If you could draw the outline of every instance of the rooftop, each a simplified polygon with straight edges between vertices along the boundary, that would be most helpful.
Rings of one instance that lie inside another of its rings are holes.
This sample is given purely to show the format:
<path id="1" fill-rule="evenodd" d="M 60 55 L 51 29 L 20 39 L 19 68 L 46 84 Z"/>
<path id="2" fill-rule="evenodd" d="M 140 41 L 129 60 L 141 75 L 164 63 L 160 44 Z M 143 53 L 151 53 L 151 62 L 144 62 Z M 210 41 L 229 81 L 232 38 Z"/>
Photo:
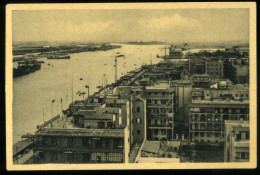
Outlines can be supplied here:
<path id="1" fill-rule="evenodd" d="M 35 135 L 42 136 L 46 135 L 51 136 L 75 136 L 80 137 L 80 136 L 99 137 L 124 137 L 124 128 L 118 129 L 95 129 L 77 128 L 45 128 L 36 132 Z"/>

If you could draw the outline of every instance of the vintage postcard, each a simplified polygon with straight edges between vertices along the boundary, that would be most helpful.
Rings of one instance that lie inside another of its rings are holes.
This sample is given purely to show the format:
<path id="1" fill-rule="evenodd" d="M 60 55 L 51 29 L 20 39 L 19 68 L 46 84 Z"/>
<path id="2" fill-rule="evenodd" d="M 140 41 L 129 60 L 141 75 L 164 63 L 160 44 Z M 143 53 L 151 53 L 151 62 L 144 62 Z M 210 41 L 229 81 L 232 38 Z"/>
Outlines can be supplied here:
<path id="1" fill-rule="evenodd" d="M 6 9 L 6 130 L 7 170 L 54 170 L 131 169 L 189 169 L 256 168 L 257 157 L 256 136 L 257 110 L 256 103 L 256 4 L 251 2 L 215 3 L 110 3 L 100 4 L 96 3 L 78 4 L 7 4 Z"/>

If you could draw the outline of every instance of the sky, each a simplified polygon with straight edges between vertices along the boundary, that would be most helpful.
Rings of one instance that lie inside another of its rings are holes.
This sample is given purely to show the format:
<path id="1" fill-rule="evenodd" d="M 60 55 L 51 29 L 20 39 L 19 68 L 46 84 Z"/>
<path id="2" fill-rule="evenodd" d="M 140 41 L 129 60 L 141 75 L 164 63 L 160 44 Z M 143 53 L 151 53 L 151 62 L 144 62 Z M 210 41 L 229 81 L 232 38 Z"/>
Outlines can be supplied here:
<path id="1" fill-rule="evenodd" d="M 115 42 L 138 41 L 155 41 L 178 42 L 214 42 L 237 41 L 249 41 L 249 9 L 160 9 L 96 9 L 85 10 L 33 10 L 13 11 L 12 28 L 14 42 L 25 41 L 66 41 L 103 42 Z"/>

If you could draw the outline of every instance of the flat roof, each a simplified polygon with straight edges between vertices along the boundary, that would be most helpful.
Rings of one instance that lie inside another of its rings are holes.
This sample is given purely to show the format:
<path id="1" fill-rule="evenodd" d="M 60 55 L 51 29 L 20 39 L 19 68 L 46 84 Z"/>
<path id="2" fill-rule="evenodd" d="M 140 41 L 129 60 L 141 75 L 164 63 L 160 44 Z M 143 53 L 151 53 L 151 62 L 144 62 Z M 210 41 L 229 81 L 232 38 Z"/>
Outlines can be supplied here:
<path id="1" fill-rule="evenodd" d="M 124 128 L 120 129 L 94 129 L 78 128 L 74 129 L 62 128 L 45 128 L 40 130 L 35 133 L 36 136 L 73 136 L 82 137 L 86 136 L 91 137 L 124 137 Z"/>

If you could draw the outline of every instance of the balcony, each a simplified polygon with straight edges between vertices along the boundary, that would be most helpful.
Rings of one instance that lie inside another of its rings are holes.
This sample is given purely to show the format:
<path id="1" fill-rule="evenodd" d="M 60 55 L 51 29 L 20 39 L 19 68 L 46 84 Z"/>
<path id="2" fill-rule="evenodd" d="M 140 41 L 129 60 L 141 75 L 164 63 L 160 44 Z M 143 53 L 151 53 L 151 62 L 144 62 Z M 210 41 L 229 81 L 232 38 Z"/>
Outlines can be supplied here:
<path id="1" fill-rule="evenodd" d="M 164 128 L 164 129 L 168 128 L 172 128 L 172 125 L 168 124 L 169 125 L 163 124 L 148 124 L 148 128 L 152 129 L 155 128 Z"/>

